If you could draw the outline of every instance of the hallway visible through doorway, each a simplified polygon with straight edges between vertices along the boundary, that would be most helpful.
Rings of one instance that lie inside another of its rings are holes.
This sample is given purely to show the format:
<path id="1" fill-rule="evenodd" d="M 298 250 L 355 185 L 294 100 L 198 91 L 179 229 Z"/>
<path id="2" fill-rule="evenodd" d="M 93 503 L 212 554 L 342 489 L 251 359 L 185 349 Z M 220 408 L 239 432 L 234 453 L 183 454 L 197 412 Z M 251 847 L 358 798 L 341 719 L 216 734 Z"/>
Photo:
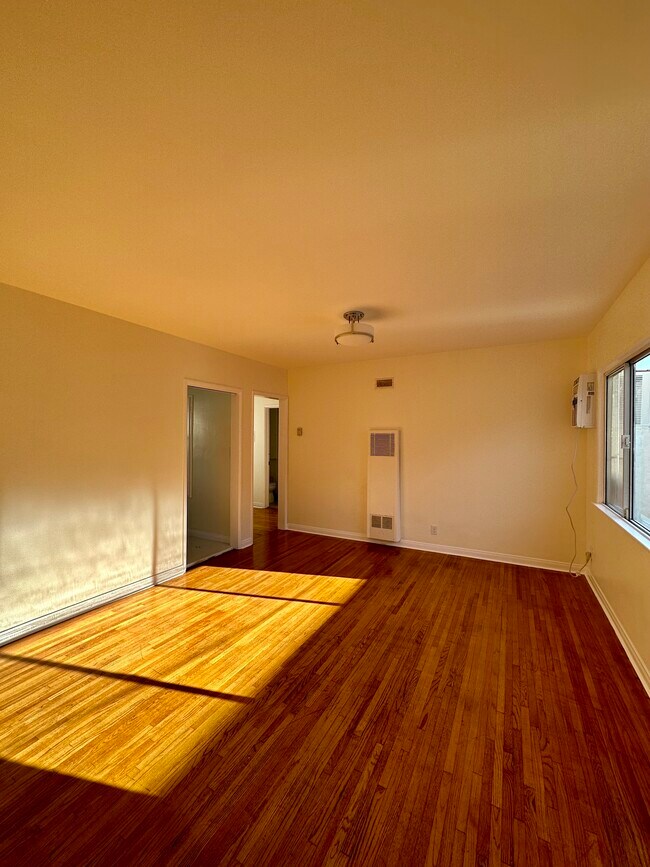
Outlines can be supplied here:
<path id="1" fill-rule="evenodd" d="M 232 393 L 191 386 L 188 389 L 187 412 L 187 483 L 186 562 L 188 567 L 231 549 L 231 521 L 230 508 L 231 486 L 231 423 Z"/>
<path id="2" fill-rule="evenodd" d="M 277 509 L 280 493 L 279 450 L 279 400 L 259 395 L 254 395 L 254 453 L 253 476 L 253 502 L 255 513 L 259 510 L 273 510 L 275 517 L 275 526 L 277 526 Z"/>

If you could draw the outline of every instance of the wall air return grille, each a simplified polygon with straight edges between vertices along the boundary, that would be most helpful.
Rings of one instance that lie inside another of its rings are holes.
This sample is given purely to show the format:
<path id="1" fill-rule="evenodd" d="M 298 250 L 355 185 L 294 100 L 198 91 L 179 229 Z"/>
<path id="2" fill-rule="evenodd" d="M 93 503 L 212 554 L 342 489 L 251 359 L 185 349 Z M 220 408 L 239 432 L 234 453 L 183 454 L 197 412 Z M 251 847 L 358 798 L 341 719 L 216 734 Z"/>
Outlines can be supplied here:
<path id="1" fill-rule="evenodd" d="M 380 515 L 376 514 L 370 514 L 371 529 L 376 530 L 393 531 L 393 516 Z"/>
<path id="2" fill-rule="evenodd" d="M 370 455 L 373 457 L 395 457 L 395 434 L 391 432 L 375 432 L 370 434 Z"/>
<path id="3" fill-rule="evenodd" d="M 381 379 L 376 379 L 376 388 L 381 389 L 392 388 L 394 383 L 392 378 L 383 378 Z"/>
<path id="4" fill-rule="evenodd" d="M 367 507 L 367 535 L 371 539 L 396 542 L 401 538 L 400 515 L 400 442 L 398 430 L 375 430 L 370 432 L 368 464 Z"/>

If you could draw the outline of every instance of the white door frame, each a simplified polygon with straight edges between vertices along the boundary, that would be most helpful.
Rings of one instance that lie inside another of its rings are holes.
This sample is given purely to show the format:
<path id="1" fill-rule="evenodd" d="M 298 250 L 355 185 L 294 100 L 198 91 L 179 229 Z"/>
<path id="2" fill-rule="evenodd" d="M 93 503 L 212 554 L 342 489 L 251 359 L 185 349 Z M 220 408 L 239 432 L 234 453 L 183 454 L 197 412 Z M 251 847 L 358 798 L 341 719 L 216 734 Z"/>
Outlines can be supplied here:
<path id="1" fill-rule="evenodd" d="M 270 505 L 269 498 L 270 470 L 270 413 L 271 407 L 264 407 L 264 452 L 265 456 L 264 475 L 264 495 L 263 499 L 265 509 Z"/>
<path id="2" fill-rule="evenodd" d="M 235 548 L 241 547 L 241 439 L 242 417 L 242 389 L 227 385 L 185 378 L 183 382 L 183 447 L 183 567 L 187 570 L 187 507 L 188 485 L 188 431 L 187 427 L 188 411 L 188 396 L 190 386 L 217 392 L 228 393 L 232 395 L 231 410 L 230 477 L 230 547 Z"/>
<path id="3" fill-rule="evenodd" d="M 287 512 L 288 496 L 287 492 L 288 474 L 288 395 L 254 389 L 251 398 L 251 408 L 253 423 L 251 427 L 254 433 L 255 403 L 255 397 L 261 397 L 275 399 L 279 401 L 278 440 L 278 529 L 287 529 Z M 250 516 L 252 529 L 254 519 L 253 512 L 254 490 L 254 449 L 253 437 L 251 437 L 251 509 Z M 265 498 L 268 506 L 268 481 L 265 490 Z M 268 423 L 265 423 L 266 431 L 265 435 L 268 439 Z M 265 450 L 268 455 L 268 447 L 265 442 Z M 268 463 L 267 463 L 266 476 L 268 480 Z M 265 420 L 269 419 L 266 412 Z"/>

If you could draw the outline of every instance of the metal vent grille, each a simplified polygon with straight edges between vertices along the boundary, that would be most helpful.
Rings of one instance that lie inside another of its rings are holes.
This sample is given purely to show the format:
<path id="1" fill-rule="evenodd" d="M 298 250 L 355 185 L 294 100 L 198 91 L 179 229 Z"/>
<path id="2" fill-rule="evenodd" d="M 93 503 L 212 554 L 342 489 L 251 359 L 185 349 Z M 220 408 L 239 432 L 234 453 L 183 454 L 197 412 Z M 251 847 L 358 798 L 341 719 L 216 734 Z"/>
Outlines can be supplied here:
<path id="1" fill-rule="evenodd" d="M 371 433 L 370 438 L 370 456 L 382 456 L 393 457 L 395 454 L 395 433 Z"/>
<path id="2" fill-rule="evenodd" d="M 382 517 L 379 515 L 371 515 L 371 527 L 377 529 L 381 529 L 382 521 Z"/>
<path id="3" fill-rule="evenodd" d="M 392 516 L 382 516 L 382 530 L 393 530 L 393 520 Z"/>
<path id="4" fill-rule="evenodd" d="M 383 378 L 376 380 L 376 388 L 392 388 L 394 383 L 392 378 Z"/>

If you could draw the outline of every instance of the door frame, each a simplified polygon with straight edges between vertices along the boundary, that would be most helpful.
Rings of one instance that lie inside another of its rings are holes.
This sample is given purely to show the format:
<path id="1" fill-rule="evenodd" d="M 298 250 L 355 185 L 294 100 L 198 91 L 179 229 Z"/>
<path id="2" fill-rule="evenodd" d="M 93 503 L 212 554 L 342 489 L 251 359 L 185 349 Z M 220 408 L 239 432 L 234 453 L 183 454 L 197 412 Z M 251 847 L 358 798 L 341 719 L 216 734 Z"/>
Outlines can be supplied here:
<path id="1" fill-rule="evenodd" d="M 188 399 L 190 386 L 231 395 L 230 461 L 230 548 L 241 548 L 241 438 L 242 416 L 242 389 L 228 385 L 186 378 L 183 381 L 183 511 L 182 517 L 183 523 L 182 540 L 183 569 L 187 570 L 187 509 L 188 487 Z"/>
<path id="2" fill-rule="evenodd" d="M 264 426 L 265 424 L 264 448 L 265 461 L 264 468 L 264 507 L 268 508 L 270 504 L 269 499 L 270 469 L 270 412 L 273 407 L 264 407 Z"/>
<path id="3" fill-rule="evenodd" d="M 287 489 L 288 477 L 288 423 L 289 419 L 288 398 L 286 394 L 275 393 L 263 390 L 253 389 L 251 400 L 251 475 L 250 498 L 251 506 L 250 517 L 252 529 L 254 518 L 254 474 L 255 470 L 254 439 L 255 397 L 275 399 L 279 401 L 278 437 L 278 529 L 286 529 L 287 525 L 288 493 Z M 265 436 L 268 441 L 268 416 L 265 411 Z M 268 506 L 268 481 L 265 490 L 265 500 Z M 268 480 L 268 464 L 264 473 Z M 265 443 L 265 450 L 268 455 L 268 443 Z"/>

